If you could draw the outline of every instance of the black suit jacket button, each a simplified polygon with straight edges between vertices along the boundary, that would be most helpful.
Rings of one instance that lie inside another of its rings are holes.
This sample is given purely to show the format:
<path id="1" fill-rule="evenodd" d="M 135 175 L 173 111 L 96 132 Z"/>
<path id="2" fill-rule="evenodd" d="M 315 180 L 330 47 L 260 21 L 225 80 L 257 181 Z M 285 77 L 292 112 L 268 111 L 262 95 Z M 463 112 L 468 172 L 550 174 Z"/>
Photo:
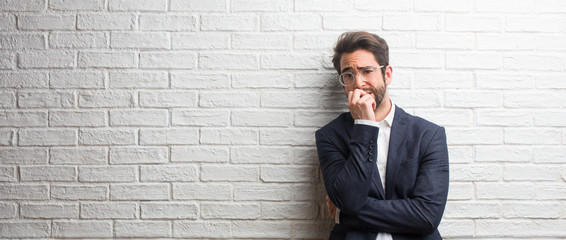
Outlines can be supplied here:
<path id="1" fill-rule="evenodd" d="M 371 150 L 372 150 L 376 147 L 374 145 L 370 145 L 369 148 Z"/>
<path id="2" fill-rule="evenodd" d="M 373 156 L 374 152 L 375 151 L 369 151 L 368 155 L 371 156 Z"/>
<path id="3" fill-rule="evenodd" d="M 375 138 L 374 140 L 373 138 L 369 140 L 369 143 L 374 143 L 375 142 Z"/>

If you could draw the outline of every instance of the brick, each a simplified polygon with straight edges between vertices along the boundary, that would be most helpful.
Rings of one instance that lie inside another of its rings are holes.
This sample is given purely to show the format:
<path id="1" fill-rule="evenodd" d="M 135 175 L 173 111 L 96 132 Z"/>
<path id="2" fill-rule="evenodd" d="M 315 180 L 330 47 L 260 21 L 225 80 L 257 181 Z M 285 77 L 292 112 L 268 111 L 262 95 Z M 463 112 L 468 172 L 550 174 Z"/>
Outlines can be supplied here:
<path id="1" fill-rule="evenodd" d="M 482 181 L 480 182 L 493 181 L 497 181 L 503 179 L 503 172 L 502 168 L 498 165 L 488 164 L 454 164 L 450 166 L 450 181 L 469 182 L 475 182 Z"/>
<path id="2" fill-rule="evenodd" d="M 293 49 L 325 50 L 334 45 L 335 45 L 338 34 L 318 33 L 305 33 L 299 32 L 294 35 L 293 42 Z"/>
<path id="3" fill-rule="evenodd" d="M 230 155 L 230 159 L 232 163 L 243 164 L 284 164 L 289 162 L 289 159 L 292 159 L 293 155 L 292 150 L 287 147 L 276 147 L 254 146 L 247 147 L 235 147 L 231 149 Z"/>
<path id="4" fill-rule="evenodd" d="M 308 239 L 323 239 L 327 237 L 328 233 L 333 229 L 334 223 L 325 219 L 323 220 L 310 220 L 303 222 L 299 222 L 293 225 L 293 229 L 294 233 L 297 238 Z M 444 232 L 442 232 L 442 233 L 444 237 Z"/>
<path id="5" fill-rule="evenodd" d="M 338 82 L 337 75 L 333 72 L 323 72 L 325 73 L 317 72 L 313 73 L 311 72 L 302 72 L 296 74 L 292 76 L 290 81 L 293 82 L 293 78 L 299 80 L 294 82 L 296 88 L 302 88 L 315 88 L 313 87 L 336 89 L 340 89 L 340 86 Z M 268 80 L 263 80 L 263 82 L 253 82 L 249 84 L 269 84 Z M 271 86 L 265 86 L 271 88 L 277 87 L 279 88 L 283 88 L 283 86 L 280 87 L 274 84 Z M 286 77 L 285 75 L 277 77 L 280 78 Z M 289 88 L 288 86 L 284 88 Z M 280 85 L 282 84 L 278 83 Z"/>
<path id="6" fill-rule="evenodd" d="M 140 68 L 159 69 L 193 69 L 196 65 L 196 61 L 197 57 L 196 54 L 189 52 L 144 52 L 140 53 Z"/>
<path id="7" fill-rule="evenodd" d="M 0 182 L 16 182 L 19 180 L 18 179 L 15 166 L 0 166 Z M 0 208 L 1 210 L 3 206 L 1 202 L 0 203 Z M 2 215 L 0 215 L 0 218 L 2 218 Z"/>
<path id="8" fill-rule="evenodd" d="M 171 48 L 174 49 L 229 49 L 230 35 L 225 33 L 212 33 L 200 32 L 198 33 L 171 33 Z"/>
<path id="9" fill-rule="evenodd" d="M 536 185 L 536 191 L 535 195 L 537 200 L 565 200 L 566 198 L 566 191 L 564 188 L 562 183 L 542 183 Z"/>
<path id="10" fill-rule="evenodd" d="M 441 20 L 441 16 L 437 14 L 385 14 L 383 17 L 383 30 L 413 30 L 422 31 L 439 30 L 442 26 Z"/>
<path id="11" fill-rule="evenodd" d="M 0 203 L 0 219 L 5 219 L 14 218 L 16 215 L 17 209 L 17 205 L 13 203 L 1 202 Z"/>
<path id="12" fill-rule="evenodd" d="M 24 218 L 50 219 L 73 218 L 78 218 L 79 214 L 79 207 L 78 203 L 73 204 L 59 203 L 39 203 L 41 204 L 33 203 L 26 203 L 20 205 L 20 216 Z"/>
<path id="13" fill-rule="evenodd" d="M 0 236 L 7 238 L 48 238 L 50 235 L 50 228 L 51 224 L 50 221 L 20 221 L 13 222 L 6 222 L 4 221 L 0 222 L 0 225 L 2 225 L 2 228 L 0 228 Z M 15 0 L 10 2 L 16 2 Z M 4 6 L 1 3 L 0 6 Z M 1 2 L 6 2 L 5 0 Z"/>
<path id="14" fill-rule="evenodd" d="M 47 112 L 41 111 L 12 111 L 6 110 L 1 112 L 0 113 L 0 126 L 5 127 L 43 127 L 47 126 Z"/>
<path id="15" fill-rule="evenodd" d="M 466 91 L 456 90 L 454 91 L 446 91 L 444 101 L 446 106 L 451 107 L 473 108 L 490 107 L 501 107 L 503 104 L 503 98 L 501 92 L 491 91 Z"/>
<path id="16" fill-rule="evenodd" d="M 519 200 L 534 199 L 535 193 L 535 186 L 531 183 L 521 183 L 513 182 L 509 183 L 506 182 L 502 183 L 476 183 L 476 198 L 482 200 Z"/>
<path id="17" fill-rule="evenodd" d="M 316 54 L 304 54 L 266 54 L 262 55 L 260 61 L 262 69 L 320 69 L 322 64 L 320 55 Z"/>
<path id="18" fill-rule="evenodd" d="M 76 15 L 62 15 L 44 14 L 42 15 L 21 15 L 17 16 L 17 24 L 19 29 L 24 30 L 75 30 L 76 22 Z"/>
<path id="19" fill-rule="evenodd" d="M 156 129 L 147 129 L 145 128 L 140 130 L 140 145 L 181 145 L 198 144 L 199 140 L 198 129 L 188 128 L 178 128 Z"/>
<path id="20" fill-rule="evenodd" d="M 51 9 L 65 11 L 81 10 L 86 11 L 96 11 L 103 10 L 104 8 L 104 0 L 50 0 L 49 3 L 49 8 Z"/>
<path id="21" fill-rule="evenodd" d="M 41 72 L 0 72 L 0 87 L 7 88 L 48 88 L 49 81 L 47 73 Z"/>
<path id="22" fill-rule="evenodd" d="M 549 89 L 562 89 L 566 88 L 566 82 L 562 81 L 563 78 L 564 80 L 565 75 L 561 74 L 540 74 L 536 76 L 535 81 L 536 88 Z"/>
<path id="23" fill-rule="evenodd" d="M 476 161 L 489 162 L 530 162 L 533 158 L 533 150 L 527 147 L 511 146 L 475 146 L 475 157 Z"/>
<path id="24" fill-rule="evenodd" d="M 171 0 L 171 11 L 185 11 L 208 12 L 225 12 L 227 9 L 227 3 L 222 0 L 212 0 L 204 2 L 196 0 Z"/>
<path id="25" fill-rule="evenodd" d="M 108 4 L 109 11 L 154 11 L 163 12 L 167 11 L 167 0 L 110 0 Z"/>
<path id="26" fill-rule="evenodd" d="M 230 112 L 226 110 L 213 110 L 172 110 L 172 124 L 176 126 L 228 126 L 230 119 Z"/>
<path id="27" fill-rule="evenodd" d="M 226 107 L 235 108 L 254 107 L 258 107 L 260 104 L 260 96 L 258 92 L 238 91 L 217 91 L 213 92 L 200 92 L 199 101 L 199 107 L 211 108 Z"/>
<path id="28" fill-rule="evenodd" d="M 113 236 L 112 232 L 113 228 L 111 221 L 82 220 L 78 221 L 74 220 L 75 221 L 54 221 L 52 225 L 52 236 L 58 238 L 109 238 Z"/>
<path id="29" fill-rule="evenodd" d="M 317 151 L 315 146 L 311 146 L 307 147 L 295 147 L 293 150 L 293 155 L 292 159 L 294 164 L 308 165 L 317 165 L 319 164 L 318 160 Z"/>
<path id="30" fill-rule="evenodd" d="M 315 184 L 300 184 L 294 185 L 293 198 L 291 198 L 295 201 L 320 201 L 320 199 L 323 199 L 326 194 L 325 188 L 323 184 L 321 183 L 317 183 Z"/>
<path id="31" fill-rule="evenodd" d="M 161 165 L 150 165 L 148 166 L 141 166 L 140 171 L 140 181 L 147 182 L 191 182 L 198 181 L 198 171 L 196 167 L 191 165 L 169 165 L 165 166 Z"/>
<path id="32" fill-rule="evenodd" d="M 261 98 L 261 104 L 263 107 L 282 108 L 315 108 L 319 106 L 320 98 L 320 93 L 312 91 L 267 91 L 262 93 Z"/>
<path id="33" fill-rule="evenodd" d="M 196 219 L 199 214 L 199 210 L 197 204 L 191 203 L 178 203 L 174 202 L 162 203 L 155 202 L 153 203 L 145 203 L 141 205 L 142 219 Z"/>
<path id="34" fill-rule="evenodd" d="M 551 147 L 553 146 L 548 146 L 546 147 L 538 147 L 534 148 L 534 154 L 533 158 L 534 162 L 539 163 L 562 163 L 566 162 L 566 149 L 562 146 Z"/>
<path id="35" fill-rule="evenodd" d="M 41 33 L 0 33 L 0 49 L 15 50 L 40 49 L 45 49 L 46 39 L 45 34 Z"/>
<path id="36" fill-rule="evenodd" d="M 442 106 L 441 97 L 439 93 L 435 91 L 423 91 L 417 92 L 409 90 L 410 91 L 406 91 L 398 90 L 400 91 L 391 92 L 390 95 L 392 99 L 395 99 L 395 104 L 400 106 L 407 107 L 414 107 L 433 108 L 437 108 Z M 344 100 L 343 103 L 347 105 L 347 100 Z"/>
<path id="37" fill-rule="evenodd" d="M 508 144 L 560 144 L 562 135 L 561 131 L 559 129 L 539 128 L 506 128 L 504 132 L 505 136 L 504 141 Z"/>
<path id="38" fill-rule="evenodd" d="M 231 11 L 234 12 L 285 12 L 290 9 L 291 5 L 289 0 L 235 0 L 231 2 Z"/>
<path id="39" fill-rule="evenodd" d="M 254 200 L 273 201 L 282 201 L 291 200 L 293 196 L 293 191 L 290 187 L 270 184 L 256 185 L 246 184 L 248 185 L 236 186 L 234 190 L 234 196 L 235 200 L 240 201 Z"/>
<path id="40" fill-rule="evenodd" d="M 531 0 L 524 0 L 512 1 L 506 0 L 495 2 L 483 0 L 479 0 L 476 4 L 476 9 L 481 12 L 506 12 L 521 13 L 532 12 L 533 8 Z"/>
<path id="41" fill-rule="evenodd" d="M 534 49 L 539 50 L 545 50 L 554 51 L 552 50 L 558 51 L 562 51 L 566 50 L 566 46 L 562 43 L 566 41 L 566 36 L 559 34 L 538 34 L 533 37 L 535 37 L 534 42 Z"/>
<path id="42" fill-rule="evenodd" d="M 27 52 L 19 54 L 19 59 L 18 66 L 25 69 L 32 68 L 71 68 L 75 66 L 75 53 L 68 51 L 41 51 L 37 52 L 35 51 L 33 52 Z"/>
<path id="43" fill-rule="evenodd" d="M 46 0 L 26 0 L 18 1 L 2 0 L 0 5 L 0 10 L 5 11 L 41 11 L 45 9 L 46 4 Z"/>
<path id="44" fill-rule="evenodd" d="M 531 34 L 519 33 L 514 34 L 510 33 L 501 34 L 499 33 L 496 34 L 491 33 L 487 34 L 477 34 L 477 48 L 483 50 L 532 50 L 535 45 L 535 36 Z"/>
<path id="45" fill-rule="evenodd" d="M 565 106 L 566 98 L 563 94 L 559 94 L 552 92 L 536 91 L 538 92 L 509 92 L 504 94 L 504 106 L 512 108 L 561 108 Z"/>
<path id="46" fill-rule="evenodd" d="M 416 43 L 417 48 L 426 49 L 473 49 L 475 46 L 475 36 L 471 33 L 440 33 L 436 32 L 432 33 L 424 32 L 422 33 L 417 33 L 416 38 Z"/>
<path id="47" fill-rule="evenodd" d="M 227 89 L 230 85 L 230 80 L 228 74 L 214 74 L 202 73 L 186 72 L 171 72 L 171 88 L 176 89 Z"/>
<path id="48" fill-rule="evenodd" d="M 139 221 L 117 220 L 114 225 L 115 233 L 116 237 L 136 237 L 140 238 L 161 237 L 170 237 L 172 231 L 171 226 L 171 222 L 167 221 Z"/>
<path id="49" fill-rule="evenodd" d="M 279 111 L 240 111 L 236 112 L 232 112 L 231 119 L 231 125 L 235 126 L 254 127 L 252 126 L 261 127 L 274 127 L 278 126 L 285 127 L 289 127 L 292 123 L 293 116 L 291 112 Z"/>
<path id="50" fill-rule="evenodd" d="M 454 237 L 465 237 L 474 235 L 474 221 L 472 220 L 461 220 L 443 219 L 439 227 L 438 228 L 440 232 L 441 232 L 443 237 L 447 238 Z"/>
<path id="51" fill-rule="evenodd" d="M 50 88 L 59 89 L 100 89 L 104 88 L 105 83 L 105 76 L 103 72 L 93 71 L 55 71 L 49 73 L 49 84 Z"/>
<path id="52" fill-rule="evenodd" d="M 79 165 L 99 165 L 107 163 L 107 148 L 91 147 L 80 148 L 74 147 L 67 148 L 63 147 L 55 147 L 50 149 L 50 157 L 49 164 L 64 165 L 68 164 L 70 165 L 74 164 Z"/>
<path id="53" fill-rule="evenodd" d="M 496 53 L 476 52 L 451 52 L 446 54 L 446 67 L 450 69 L 499 69 L 502 65 L 502 58 L 501 54 Z"/>
<path id="54" fill-rule="evenodd" d="M 0 16 L 0 30 L 3 31 L 11 31 L 16 30 L 16 17 L 12 15 L 3 15 L 5 16 Z"/>
<path id="55" fill-rule="evenodd" d="M 144 89 L 142 88 L 163 89 L 168 88 L 169 82 L 169 77 L 167 72 L 161 71 L 111 71 L 109 74 L 109 84 L 110 88 L 117 89 Z"/>
<path id="56" fill-rule="evenodd" d="M 159 91 L 154 90 L 150 91 L 139 91 L 140 105 L 142 107 L 152 107 L 161 108 L 168 107 L 166 108 L 179 107 L 193 107 L 197 106 L 197 93 L 192 91 Z"/>
<path id="57" fill-rule="evenodd" d="M 520 17 L 510 16 L 506 17 L 505 26 L 505 30 L 511 32 L 560 32 L 564 31 L 564 27 L 563 20 L 561 16 L 529 16 Z"/>
<path id="58" fill-rule="evenodd" d="M 144 14 L 139 17 L 140 26 L 140 30 L 159 31 L 196 31 L 197 27 L 198 21 L 196 17 L 192 15 L 185 15 L 171 14 L 164 15 L 148 14 Z"/>
<path id="59" fill-rule="evenodd" d="M 325 125 L 337 117 L 338 117 L 339 113 L 337 112 L 329 112 L 307 111 L 303 112 L 295 111 L 293 125 L 297 127 L 315 127 L 319 128 Z"/>
<path id="60" fill-rule="evenodd" d="M 472 111 L 468 109 L 426 109 L 420 110 L 415 110 L 415 114 L 420 117 L 424 118 L 437 124 L 444 126 L 460 126 L 464 127 L 466 126 L 470 127 L 473 126 L 473 122 L 474 120 L 473 115 L 474 115 Z"/>
<path id="61" fill-rule="evenodd" d="M 364 16 L 353 16 L 333 15 L 323 16 L 323 28 L 326 30 L 349 30 L 353 29 L 376 30 L 382 30 L 382 16 L 378 15 Z M 332 6 L 332 4 L 321 4 L 323 5 Z M 312 5 L 312 3 L 310 2 L 306 4 Z M 331 44 L 327 46 L 332 46 Z"/>
<path id="62" fill-rule="evenodd" d="M 468 0 L 460 1 L 457 3 L 453 1 L 447 0 L 443 0 L 439 1 L 435 0 L 422 0 L 415 3 L 415 11 L 440 12 L 468 12 L 473 11 L 474 7 L 474 3 L 472 0 Z"/>
<path id="63" fill-rule="evenodd" d="M 446 204 L 446 209 L 444 215 L 447 218 L 470 218 L 475 219 L 498 218 L 501 216 L 501 206 L 497 203 L 470 202 L 450 202 Z"/>
<path id="64" fill-rule="evenodd" d="M 217 129 L 210 128 L 206 129 L 201 129 L 201 144 L 220 144 L 224 145 L 229 144 L 245 145 L 256 144 L 259 142 L 258 135 L 258 130 L 254 129 Z"/>
<path id="65" fill-rule="evenodd" d="M 334 1 L 331 3 L 327 2 L 323 0 L 314 0 L 316 1 L 306 2 L 295 2 L 294 6 L 294 10 L 297 11 L 347 11 L 351 9 L 351 1 L 347 0 L 344 0 Z"/>
<path id="66" fill-rule="evenodd" d="M 223 183 L 173 183 L 173 199 L 180 200 L 232 200 L 232 185 Z"/>
<path id="67" fill-rule="evenodd" d="M 0 199 L 3 200 L 49 200 L 49 192 L 48 185 L 38 184 L 32 184 L 34 185 L 26 184 L 2 184 L 2 187 L 0 189 Z"/>
<path id="68" fill-rule="evenodd" d="M 256 54 L 228 53 L 204 53 L 199 56 L 199 65 L 201 69 L 214 70 L 253 70 L 258 69 L 259 65 L 259 61 Z"/>
<path id="69" fill-rule="evenodd" d="M 18 96 L 18 106 L 21 108 L 69 108 L 75 106 L 75 97 L 73 92 L 65 92 L 61 91 L 53 92 L 55 91 L 45 92 L 31 92 L 28 91 L 24 92 L 19 92 L 17 98 Z"/>
<path id="70" fill-rule="evenodd" d="M 261 166 L 261 180 L 264 182 L 313 182 L 317 181 L 318 174 L 318 170 L 310 166 Z"/>
<path id="71" fill-rule="evenodd" d="M 541 111 L 536 113 L 535 117 L 535 126 L 552 127 L 566 127 L 566 123 L 562 120 L 566 119 L 566 112 L 562 111 Z"/>
<path id="72" fill-rule="evenodd" d="M 16 64 L 16 55 L 13 53 L 6 53 L 0 52 L 0 69 L 10 70 L 15 68 Z"/>
<path id="73" fill-rule="evenodd" d="M 43 148 L 23 148 L 20 147 L 16 148 L 0 148 L 0 163 L 4 164 L 17 165 L 27 165 L 42 164 L 46 164 L 48 160 L 47 149 Z"/>
<path id="74" fill-rule="evenodd" d="M 75 130 L 71 129 L 23 129 L 19 130 L 18 137 L 18 145 L 23 146 L 57 146 L 72 145 L 76 145 L 77 141 L 77 134 Z"/>
<path id="75" fill-rule="evenodd" d="M 289 238 L 292 236 L 290 224 L 289 222 L 281 221 L 277 222 L 271 221 L 232 221 L 232 236 L 238 238 L 242 237 L 261 238 Z"/>
<path id="76" fill-rule="evenodd" d="M 510 126 L 514 127 L 523 126 L 532 126 L 533 124 L 534 117 L 532 112 L 528 111 L 507 110 L 503 111 L 501 109 L 497 110 L 485 110 L 476 110 L 476 126 Z"/>
<path id="77" fill-rule="evenodd" d="M 109 202 L 99 202 L 97 203 L 81 203 L 80 210 L 81 211 L 80 215 L 81 219 L 134 219 L 138 217 L 138 208 L 136 203 Z"/>
<path id="78" fill-rule="evenodd" d="M 107 13 L 103 14 L 97 13 L 87 14 L 78 14 L 77 21 L 77 29 L 82 30 L 133 30 L 136 26 L 137 18 L 135 14 L 121 13 Z"/>
<path id="79" fill-rule="evenodd" d="M 312 202 L 296 203 L 265 202 L 261 204 L 261 218 L 264 219 L 316 219 L 318 215 L 319 210 L 318 205 Z"/>
<path id="80" fill-rule="evenodd" d="M 206 221 L 208 222 L 194 221 L 173 221 L 173 236 L 176 238 L 191 238 L 195 237 L 208 238 L 227 238 L 231 236 L 230 226 L 230 222 Z"/>
<path id="81" fill-rule="evenodd" d="M 108 194 L 109 190 L 107 185 L 101 185 L 90 184 L 86 185 L 51 185 L 51 199 L 68 200 L 96 200 L 94 201 L 107 200 L 108 198 Z"/>
<path id="82" fill-rule="evenodd" d="M 203 165 L 201 168 L 201 181 L 220 181 L 224 182 L 228 181 L 233 182 L 253 182 L 258 180 L 259 172 L 257 166 L 248 166 L 226 165 Z"/>
<path id="83" fill-rule="evenodd" d="M 170 46 L 169 34 L 165 33 L 159 33 L 137 32 L 112 32 L 110 36 L 110 47 L 114 49 L 168 49 Z"/>
<path id="84" fill-rule="evenodd" d="M 110 110 L 110 125 L 113 126 L 165 126 L 169 123 L 168 116 L 168 111 L 160 109 L 158 110 Z"/>
<path id="85" fill-rule="evenodd" d="M 370 10 L 375 10 L 382 11 L 386 10 L 399 11 L 409 11 L 413 9 L 413 5 L 411 1 L 409 0 L 403 0 L 392 2 L 391 2 L 384 0 L 355 0 L 354 3 L 355 9 L 367 11 Z"/>
<path id="86" fill-rule="evenodd" d="M 27 181 L 58 181 L 63 182 L 76 181 L 77 176 L 77 172 L 75 167 L 54 166 L 23 166 L 19 168 L 20 172 L 20 178 L 22 182 Z"/>
<path id="87" fill-rule="evenodd" d="M 257 219 L 260 214 L 260 209 L 259 204 L 255 203 L 202 203 L 201 206 L 201 217 L 204 219 Z"/>
<path id="88" fill-rule="evenodd" d="M 448 145 L 460 145 L 477 144 L 481 145 L 492 144 L 502 144 L 504 136 L 502 129 L 494 128 L 473 128 L 475 129 L 467 128 L 447 128 L 447 137 Z"/>
<path id="89" fill-rule="evenodd" d="M 509 181 L 557 181 L 561 179 L 560 169 L 555 167 L 550 166 L 526 165 L 506 165 L 504 168 L 504 180 Z"/>
<path id="90" fill-rule="evenodd" d="M 468 146 L 449 146 L 448 149 L 450 163 L 471 163 L 474 159 L 473 154 L 472 147 Z"/>
<path id="91" fill-rule="evenodd" d="M 78 57 L 78 67 L 83 68 L 136 68 L 138 64 L 138 58 L 136 53 L 130 52 L 106 51 L 90 52 L 86 52 L 80 51 Z M 108 60 L 111 59 L 111 61 Z"/>
<path id="92" fill-rule="evenodd" d="M 472 183 L 470 182 L 459 183 L 457 182 L 452 182 L 451 184 L 450 182 L 450 187 L 448 195 L 448 200 L 469 200 L 473 199 L 474 195 L 474 187 Z"/>
<path id="93" fill-rule="evenodd" d="M 522 71 L 526 70 L 547 71 L 560 71 L 564 70 L 565 62 L 565 58 L 561 55 L 547 55 L 549 54 L 541 55 L 528 55 L 530 62 L 523 58 L 528 56 L 524 54 L 508 54 L 503 59 L 503 67 L 507 70 L 518 70 Z"/>
<path id="94" fill-rule="evenodd" d="M 529 89 L 533 88 L 535 80 L 535 76 L 530 74 L 524 74 L 502 73 L 477 73 L 476 76 L 476 87 L 484 89 L 507 89 L 512 83 L 514 89 Z"/>
<path id="95" fill-rule="evenodd" d="M 103 111 L 51 111 L 49 115 L 49 126 L 61 126 L 68 127 L 72 126 L 79 127 L 100 127 L 106 125 L 106 113 Z"/>
<path id="96" fill-rule="evenodd" d="M 0 91 L 0 108 L 5 109 L 11 108 L 15 108 L 16 104 L 16 97 L 14 93 L 10 91 Z"/>
<path id="97" fill-rule="evenodd" d="M 395 63 L 395 66 L 403 68 L 404 67 L 413 68 L 441 69 L 444 65 L 444 60 L 445 54 L 438 52 L 426 52 L 418 51 L 420 52 L 410 51 L 398 51 L 390 53 L 390 63 Z"/>
<path id="98" fill-rule="evenodd" d="M 133 182 L 138 179 L 137 174 L 138 170 L 137 167 L 129 166 L 100 166 L 84 167 L 80 166 L 79 169 L 79 181 L 82 182 Z"/>
<path id="99" fill-rule="evenodd" d="M 204 31 L 257 31 L 259 24 L 259 20 L 257 16 L 243 15 L 202 15 L 201 20 L 200 29 Z"/>
<path id="100" fill-rule="evenodd" d="M 84 145 L 132 145 L 137 143 L 137 135 L 138 131 L 135 129 L 124 129 L 102 128 L 95 129 L 83 129 L 79 130 L 79 144 Z"/>
<path id="101" fill-rule="evenodd" d="M 298 14 L 268 14 L 261 17 L 261 25 L 260 27 L 262 31 L 314 31 L 322 29 L 322 18 L 316 15 Z"/>
<path id="102" fill-rule="evenodd" d="M 291 41 L 292 37 L 288 34 L 270 33 L 236 33 L 232 35 L 232 39 L 231 43 L 233 49 L 280 49 L 289 49 L 291 46 Z"/>
<path id="103" fill-rule="evenodd" d="M 456 14 L 447 14 L 445 17 L 445 30 L 449 31 L 462 32 L 498 32 L 504 29 L 504 20 L 501 16 L 485 15 Z"/>
<path id="104" fill-rule="evenodd" d="M 137 200 L 141 201 L 146 200 L 169 200 L 169 184 L 111 184 L 110 191 L 110 200 Z"/>
<path id="105" fill-rule="evenodd" d="M 326 110 L 331 109 L 333 110 L 342 112 L 347 111 L 347 101 L 346 94 L 342 91 L 324 91 L 326 92 L 322 92 L 321 101 L 320 105 L 322 105 L 322 109 Z M 393 98 L 396 99 L 398 98 Z"/>
<path id="106" fill-rule="evenodd" d="M 522 238 L 531 236 L 537 236 L 558 237 L 563 236 L 566 232 L 561 226 L 566 223 L 566 221 L 553 219 L 551 220 L 540 219 L 536 220 L 528 220 L 518 219 L 520 220 L 504 221 L 499 220 L 481 221 L 476 221 L 476 232 L 475 236 L 484 237 L 482 236 L 499 237 L 503 237 Z"/>
<path id="107" fill-rule="evenodd" d="M 171 162 L 207 162 L 220 163 L 229 161 L 229 150 L 225 147 L 194 146 L 182 147 L 171 146 Z"/>
<path id="108" fill-rule="evenodd" d="M 168 147 L 114 147 L 110 149 L 110 164 L 131 164 L 154 163 L 166 163 L 168 160 Z"/>

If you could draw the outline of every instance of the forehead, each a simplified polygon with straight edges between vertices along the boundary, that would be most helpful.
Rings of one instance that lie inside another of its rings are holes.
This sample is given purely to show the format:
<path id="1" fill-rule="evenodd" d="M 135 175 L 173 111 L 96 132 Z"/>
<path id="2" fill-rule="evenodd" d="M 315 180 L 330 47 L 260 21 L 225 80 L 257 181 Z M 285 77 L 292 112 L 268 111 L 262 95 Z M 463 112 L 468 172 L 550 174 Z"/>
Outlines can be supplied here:
<path id="1" fill-rule="evenodd" d="M 379 65 L 374 56 L 370 51 L 364 49 L 360 49 L 350 53 L 344 53 L 341 57 L 340 61 L 340 65 L 341 69 L 343 69 L 349 67 L 353 67 L 357 68 L 358 67 L 373 66 L 377 66 Z"/>

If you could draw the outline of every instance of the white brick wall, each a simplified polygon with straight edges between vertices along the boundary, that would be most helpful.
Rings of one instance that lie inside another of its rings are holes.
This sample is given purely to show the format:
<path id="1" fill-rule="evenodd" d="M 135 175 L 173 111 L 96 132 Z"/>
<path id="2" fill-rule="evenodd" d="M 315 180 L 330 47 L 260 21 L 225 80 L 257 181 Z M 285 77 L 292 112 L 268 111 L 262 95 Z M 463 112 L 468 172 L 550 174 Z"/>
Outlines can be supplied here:
<path id="1" fill-rule="evenodd" d="M 446 239 L 488 238 L 493 239 L 523 238 L 528 239 L 566 238 L 566 2 L 553 0 L 402 0 L 398 1 L 342 0 L 335 1 L 269 0 L 0 0 L 0 238 L 226 238 L 325 239 L 333 223 L 326 213 L 313 132 L 345 109 L 344 96 L 336 81 L 330 58 L 336 37 L 345 30 L 367 30 L 381 35 L 389 42 L 394 76 L 390 94 L 399 107 L 447 127 L 451 166 L 449 201 L 439 230 Z"/>

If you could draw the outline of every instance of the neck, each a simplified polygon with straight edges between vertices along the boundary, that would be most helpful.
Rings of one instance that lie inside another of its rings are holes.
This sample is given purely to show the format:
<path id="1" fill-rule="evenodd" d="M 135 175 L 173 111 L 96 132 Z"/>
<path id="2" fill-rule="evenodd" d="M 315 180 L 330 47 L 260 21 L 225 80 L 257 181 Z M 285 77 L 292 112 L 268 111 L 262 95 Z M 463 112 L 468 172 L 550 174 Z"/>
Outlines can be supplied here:
<path id="1" fill-rule="evenodd" d="M 389 113 L 391 111 L 392 105 L 391 101 L 388 96 L 386 96 L 379 105 L 374 112 L 376 121 L 383 121 L 385 118 Z"/>

